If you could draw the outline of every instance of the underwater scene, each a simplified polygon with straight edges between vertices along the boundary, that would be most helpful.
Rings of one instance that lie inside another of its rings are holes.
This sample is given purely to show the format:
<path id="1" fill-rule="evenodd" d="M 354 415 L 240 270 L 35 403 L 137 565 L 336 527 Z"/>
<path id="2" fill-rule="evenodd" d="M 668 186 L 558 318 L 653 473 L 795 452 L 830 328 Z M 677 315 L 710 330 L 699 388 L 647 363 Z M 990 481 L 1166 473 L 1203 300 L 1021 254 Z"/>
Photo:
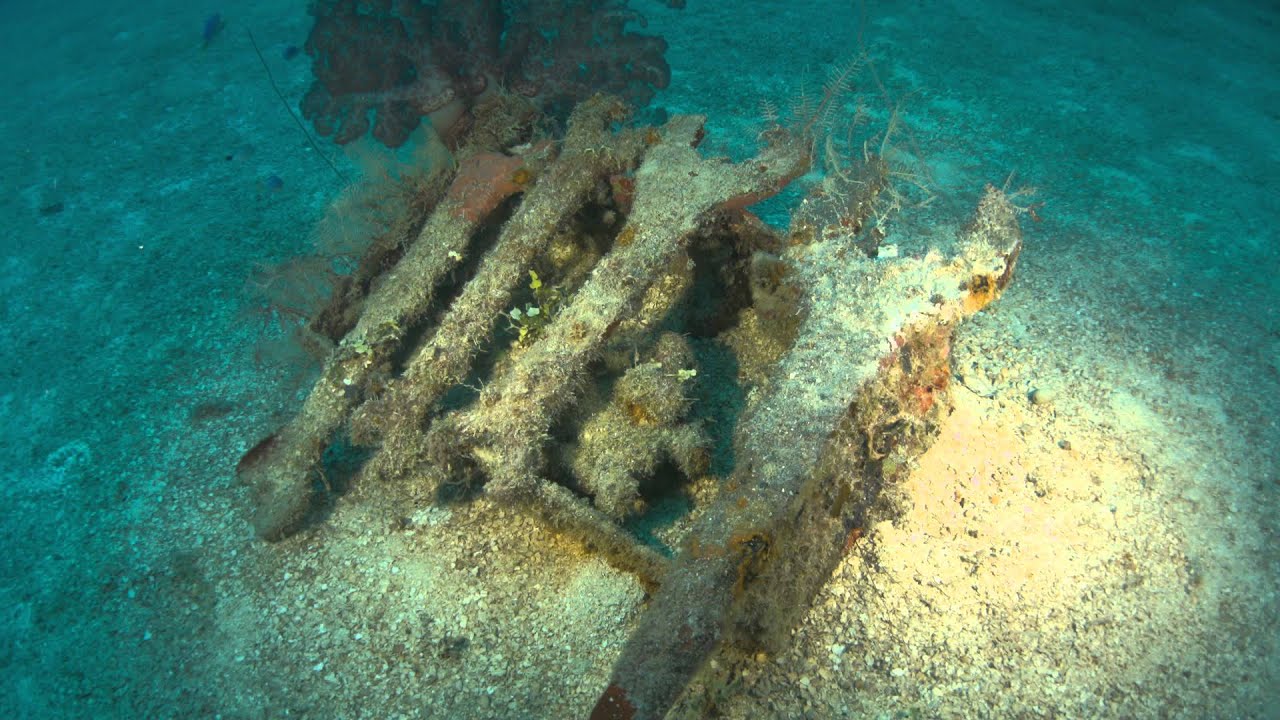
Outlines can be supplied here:
<path id="1" fill-rule="evenodd" d="M 1013 718 L 1280 718 L 1280 236 L 1280 5 L 1258 2 L 749 0 L 276 0 L 193 3 L 0 1 L 3 383 L 0 387 L 0 718 L 591 720 Z"/>

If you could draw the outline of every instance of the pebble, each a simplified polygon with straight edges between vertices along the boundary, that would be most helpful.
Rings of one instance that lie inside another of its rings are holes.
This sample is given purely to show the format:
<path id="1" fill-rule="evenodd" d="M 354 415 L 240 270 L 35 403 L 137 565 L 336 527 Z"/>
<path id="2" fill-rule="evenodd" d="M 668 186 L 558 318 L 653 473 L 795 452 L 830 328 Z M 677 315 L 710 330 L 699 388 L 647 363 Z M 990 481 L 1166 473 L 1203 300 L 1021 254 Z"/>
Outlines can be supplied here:
<path id="1" fill-rule="evenodd" d="M 1028 399 L 1033 405 L 1040 406 L 1046 406 L 1054 402 L 1056 395 L 1052 390 L 1043 388 L 1034 388 L 1028 394 Z"/>

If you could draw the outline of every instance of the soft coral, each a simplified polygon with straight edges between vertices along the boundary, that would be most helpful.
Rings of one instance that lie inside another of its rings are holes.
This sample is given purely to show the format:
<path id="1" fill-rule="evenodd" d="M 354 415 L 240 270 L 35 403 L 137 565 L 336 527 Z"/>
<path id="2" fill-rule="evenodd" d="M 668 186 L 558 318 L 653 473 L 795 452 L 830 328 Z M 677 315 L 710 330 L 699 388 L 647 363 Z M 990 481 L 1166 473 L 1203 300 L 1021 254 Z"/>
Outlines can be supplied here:
<path id="1" fill-rule="evenodd" d="M 316 80 L 302 101 L 302 112 L 324 134 L 344 145 L 366 134 L 373 114 L 372 136 L 392 148 L 404 143 L 423 117 L 428 117 L 448 142 L 465 125 L 471 105 L 497 82 L 531 99 L 542 108 L 558 113 L 596 91 L 612 92 L 641 105 L 669 81 L 669 69 L 663 57 L 667 44 L 659 37 L 625 31 L 628 22 L 645 22 L 621 0 L 531 0 L 519 1 L 485 0 L 320 0 L 311 7 L 316 21 L 306 44 Z"/>

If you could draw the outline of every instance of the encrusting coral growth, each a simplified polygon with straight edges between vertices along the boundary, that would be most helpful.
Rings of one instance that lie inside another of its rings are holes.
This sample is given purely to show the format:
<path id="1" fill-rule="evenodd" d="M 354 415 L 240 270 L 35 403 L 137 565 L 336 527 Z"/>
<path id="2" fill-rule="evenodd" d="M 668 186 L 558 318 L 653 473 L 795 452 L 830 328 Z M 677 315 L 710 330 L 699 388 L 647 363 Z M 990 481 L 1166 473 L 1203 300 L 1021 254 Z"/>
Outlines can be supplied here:
<path id="1" fill-rule="evenodd" d="M 757 156 L 738 162 L 701 155 L 705 118 L 680 114 L 659 127 L 627 127 L 629 107 L 619 98 L 598 94 L 575 106 L 561 139 L 534 137 L 536 110 L 521 98 L 495 92 L 469 108 L 466 128 L 453 136 L 456 164 L 437 169 L 401 239 L 374 245 L 319 318 L 336 344 L 299 413 L 243 456 L 237 472 L 253 493 L 255 529 L 276 542 L 306 527 L 328 448 L 341 438 L 368 449 L 361 477 L 412 483 L 426 495 L 457 498 L 477 491 L 540 515 L 555 528 L 578 535 L 617 565 L 637 573 L 655 593 L 591 717 L 596 718 L 703 717 L 749 654 L 781 646 L 792 623 L 865 527 L 894 513 L 893 487 L 907 463 L 929 445 L 947 401 L 950 336 L 957 322 L 994 300 L 1009 283 L 1021 243 L 1015 209 L 1001 192 L 990 187 L 949 257 L 935 251 L 908 258 L 881 252 L 885 222 L 903 201 L 884 150 L 841 162 L 822 189 L 805 200 L 784 237 L 746 211 L 810 169 L 833 99 L 848 81 L 844 71 L 817 111 L 768 130 Z M 645 513 L 653 484 L 670 493 L 681 481 L 715 489 L 701 497 L 673 559 L 636 539 L 623 523 Z M 744 407 L 699 408 L 698 399 L 745 395 Z M 721 359 L 704 371 L 706 353 Z"/>
<path id="2" fill-rule="evenodd" d="M 595 505 L 616 521 L 644 511 L 640 490 L 641 480 L 652 477 L 661 462 L 672 461 L 686 478 L 695 479 L 707 472 L 709 461 L 709 439 L 700 426 L 686 417 L 691 402 L 684 387 L 696 376 L 695 360 L 686 340 L 676 333 L 667 332 L 659 336 L 650 360 L 627 369 L 617 383 L 607 405 L 584 422 L 576 446 L 570 451 L 570 462 L 575 480 L 594 498 Z"/>

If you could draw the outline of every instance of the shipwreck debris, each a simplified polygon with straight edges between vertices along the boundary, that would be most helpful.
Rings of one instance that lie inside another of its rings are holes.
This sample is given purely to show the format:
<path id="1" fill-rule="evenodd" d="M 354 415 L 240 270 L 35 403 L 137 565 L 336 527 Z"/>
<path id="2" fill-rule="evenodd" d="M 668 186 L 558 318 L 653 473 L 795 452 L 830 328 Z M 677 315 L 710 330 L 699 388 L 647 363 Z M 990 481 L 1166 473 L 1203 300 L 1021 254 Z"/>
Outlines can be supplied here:
<path id="1" fill-rule="evenodd" d="M 946 405 L 951 335 L 959 322 L 997 297 L 1010 280 L 1022 242 L 1015 209 L 1001 191 L 988 187 L 971 222 L 963 230 L 954 253 L 874 260 L 848 250 L 859 242 L 857 235 L 833 236 L 813 244 L 793 247 L 784 254 L 804 288 L 806 313 L 793 345 L 749 404 L 734 430 L 735 469 L 718 499 L 700 518 L 692 535 L 696 540 L 671 562 L 661 587 L 620 656 L 593 718 L 704 717 L 718 690 L 749 657 L 760 651 L 777 652 L 851 543 L 866 528 L 893 515 L 893 487 L 911 459 L 928 449 Z"/>
<path id="2" fill-rule="evenodd" d="M 740 162 L 703 156 L 704 117 L 681 115 L 658 127 L 624 128 L 629 112 L 619 100 L 598 95 L 577 106 L 560 141 L 489 133 L 480 145 L 462 146 L 457 167 L 438 183 L 420 231 L 376 265 L 342 313 L 346 329 L 297 416 L 245 454 L 236 471 L 252 491 L 254 527 L 262 538 L 280 542 L 306 526 L 326 450 L 342 436 L 370 450 L 362 475 L 413 484 L 433 495 L 464 486 L 538 514 L 554 527 L 577 535 L 650 586 L 654 598 L 615 665 L 592 718 L 698 717 L 743 657 L 778 647 L 848 547 L 874 522 L 893 515 L 895 481 L 932 440 L 948 402 L 951 333 L 960 321 L 994 301 L 1009 283 L 1021 245 L 1016 208 L 991 186 L 952 249 L 910 255 L 879 252 L 886 220 L 898 207 L 888 162 L 865 150 L 794 213 L 790 233 L 771 231 L 745 208 L 783 190 L 815 162 L 815 123 L 770 129 L 757 156 Z M 620 523 L 645 509 L 639 486 L 663 464 L 690 482 L 723 470 L 712 501 L 696 509 L 684 541 L 669 553 L 639 541 Z M 744 396 L 742 407 L 698 412 L 689 389 L 694 377 Z M 702 372 L 690 336 L 732 358 L 729 373 Z M 486 127 L 484 109 L 477 107 L 474 127 Z"/>

